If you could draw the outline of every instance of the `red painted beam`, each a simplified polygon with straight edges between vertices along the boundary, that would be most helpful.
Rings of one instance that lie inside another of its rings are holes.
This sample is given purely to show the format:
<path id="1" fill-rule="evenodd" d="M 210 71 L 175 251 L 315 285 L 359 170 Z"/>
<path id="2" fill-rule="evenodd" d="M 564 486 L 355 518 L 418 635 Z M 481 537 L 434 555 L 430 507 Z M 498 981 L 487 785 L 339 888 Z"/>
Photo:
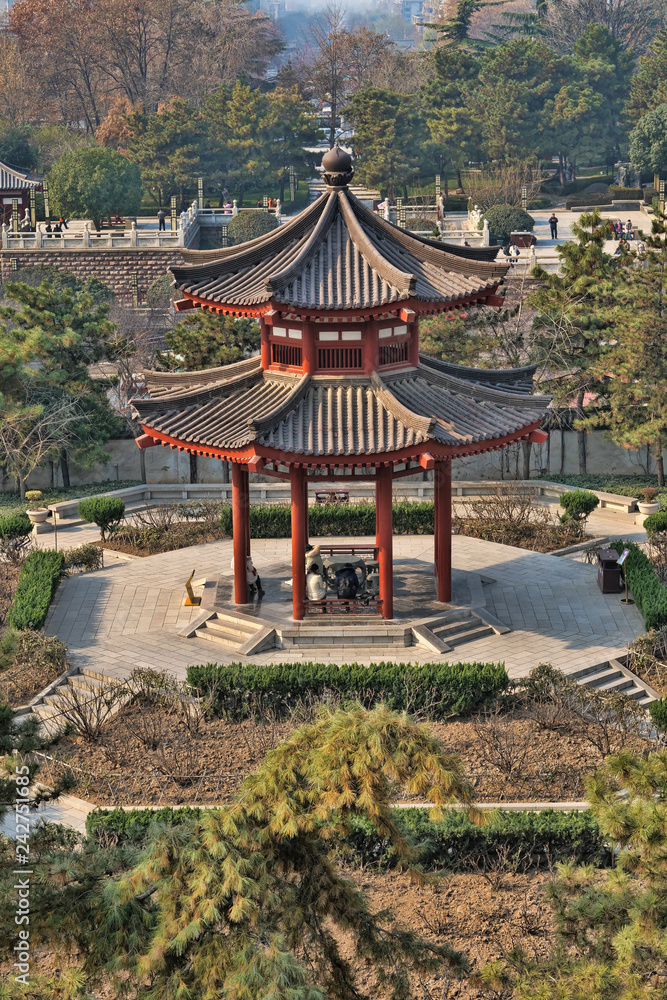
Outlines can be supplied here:
<path id="1" fill-rule="evenodd" d="M 425 470 L 432 470 L 435 464 L 435 460 L 433 456 L 429 453 L 423 453 L 419 459 L 419 466 Z"/>
<path id="2" fill-rule="evenodd" d="M 148 434 L 142 434 L 135 439 L 135 443 L 136 443 L 139 449 L 143 450 L 152 447 L 157 446 L 160 442 L 150 435 Z"/>
<path id="3" fill-rule="evenodd" d="M 533 442 L 531 443 L 541 444 L 545 443 L 548 438 L 548 432 L 541 430 L 536 430 L 531 432 L 528 436 L 528 441 Z"/>

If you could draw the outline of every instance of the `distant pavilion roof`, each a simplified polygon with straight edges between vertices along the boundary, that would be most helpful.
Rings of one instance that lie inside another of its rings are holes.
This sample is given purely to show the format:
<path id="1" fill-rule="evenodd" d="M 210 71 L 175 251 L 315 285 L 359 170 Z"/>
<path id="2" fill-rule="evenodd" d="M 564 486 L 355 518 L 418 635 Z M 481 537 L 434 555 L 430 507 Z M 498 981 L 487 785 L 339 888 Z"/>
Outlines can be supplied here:
<path id="1" fill-rule="evenodd" d="M 323 458 L 365 457 L 417 447 L 421 451 L 429 440 L 460 456 L 498 447 L 498 439 L 520 436 L 538 426 L 550 400 L 530 394 L 534 366 L 499 372 L 459 367 L 421 356 L 419 367 L 382 375 L 313 376 L 263 370 L 258 357 L 216 369 L 187 373 L 147 373 L 146 382 L 150 397 L 132 401 L 146 432 L 164 443 L 181 442 L 206 455 L 250 446 Z"/>
<path id="2" fill-rule="evenodd" d="M 37 187 L 41 184 L 41 180 L 29 178 L 27 174 L 14 169 L 0 161 L 0 190 L 4 190 L 27 189 Z"/>
<path id="3" fill-rule="evenodd" d="M 267 234 L 238 246 L 212 251 L 183 251 L 187 264 L 170 268 L 183 295 L 198 304 L 219 308 L 258 309 L 270 301 L 306 311 L 372 309 L 408 300 L 418 312 L 436 312 L 470 303 L 491 300 L 509 265 L 495 260 L 499 247 L 462 247 L 419 237 L 382 219 L 363 205 L 344 183 L 330 183 L 323 194 L 298 216 Z M 329 182 L 347 174 L 324 174 Z"/>

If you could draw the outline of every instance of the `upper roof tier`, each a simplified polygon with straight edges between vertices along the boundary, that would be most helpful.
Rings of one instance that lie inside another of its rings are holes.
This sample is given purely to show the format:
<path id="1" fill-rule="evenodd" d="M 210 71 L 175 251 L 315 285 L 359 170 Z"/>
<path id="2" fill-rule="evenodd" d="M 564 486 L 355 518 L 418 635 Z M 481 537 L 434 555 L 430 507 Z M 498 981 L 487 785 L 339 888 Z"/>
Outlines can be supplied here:
<path id="1" fill-rule="evenodd" d="M 256 308 L 270 301 L 302 309 L 331 310 L 369 309 L 407 300 L 433 305 L 432 312 L 491 298 L 510 265 L 495 261 L 499 249 L 461 247 L 419 237 L 380 218 L 360 202 L 347 187 L 353 172 L 348 154 L 334 147 L 323 158 L 325 192 L 310 206 L 293 219 L 265 235 L 238 246 L 212 251 L 183 251 L 187 265 L 171 267 L 177 285 L 185 297 L 212 307 Z"/>

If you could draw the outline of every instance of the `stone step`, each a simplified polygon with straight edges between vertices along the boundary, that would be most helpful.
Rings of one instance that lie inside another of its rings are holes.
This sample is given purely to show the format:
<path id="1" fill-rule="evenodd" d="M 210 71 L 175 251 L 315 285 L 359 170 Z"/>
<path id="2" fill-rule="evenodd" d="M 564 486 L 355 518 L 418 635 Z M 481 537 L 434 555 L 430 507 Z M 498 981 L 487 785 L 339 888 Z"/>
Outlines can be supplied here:
<path id="1" fill-rule="evenodd" d="M 243 644 L 244 640 L 237 634 L 225 632 L 221 629 L 212 629 L 208 627 L 208 622 L 195 630 L 195 635 L 199 638 L 220 644 L 232 649 L 236 649 Z"/>
<path id="2" fill-rule="evenodd" d="M 225 635 L 234 635 L 244 641 L 257 631 L 257 626 L 251 626 L 228 617 L 222 618 L 219 615 L 215 618 L 210 618 L 205 624 L 206 628 Z"/>
<path id="3" fill-rule="evenodd" d="M 481 623 L 478 627 L 472 630 L 466 630 L 452 635 L 448 634 L 445 640 L 450 647 L 455 647 L 463 644 L 481 639 L 495 634 L 491 627 Z"/>
<path id="4" fill-rule="evenodd" d="M 605 665 L 580 676 L 575 676 L 575 679 L 581 684 L 588 687 L 596 687 L 616 678 L 624 678 L 623 672 Z"/>
<path id="5" fill-rule="evenodd" d="M 470 615 L 469 617 L 462 616 L 444 626 L 438 626 L 432 629 L 435 634 L 445 642 L 449 642 L 449 635 L 459 634 L 465 631 L 474 629 L 483 624 L 480 619 L 475 616 Z"/>

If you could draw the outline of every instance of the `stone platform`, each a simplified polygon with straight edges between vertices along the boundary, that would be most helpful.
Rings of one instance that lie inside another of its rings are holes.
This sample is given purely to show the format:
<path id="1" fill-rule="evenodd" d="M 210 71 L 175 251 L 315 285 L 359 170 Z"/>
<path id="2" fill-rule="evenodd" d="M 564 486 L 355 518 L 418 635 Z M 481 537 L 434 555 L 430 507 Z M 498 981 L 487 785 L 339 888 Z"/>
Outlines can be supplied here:
<path id="1" fill-rule="evenodd" d="M 504 661 L 511 676 L 523 676 L 540 662 L 549 662 L 568 673 L 621 655 L 627 642 L 645 630 L 636 606 L 622 606 L 619 595 L 602 595 L 596 585 L 596 568 L 571 559 L 540 554 L 460 536 L 453 536 L 456 597 L 465 606 L 464 586 L 476 576 L 480 578 L 485 611 L 511 630 L 508 634 L 488 634 L 436 658 L 447 660 Z M 200 608 L 183 607 L 184 583 L 193 567 L 200 578 L 230 580 L 231 541 L 223 541 L 122 563 L 62 581 L 47 620 L 47 633 L 59 635 L 68 645 L 71 664 L 115 676 L 126 676 L 134 665 L 165 669 L 184 679 L 187 665 L 210 661 L 228 662 L 244 658 L 237 652 L 178 635 L 203 613 Z M 413 621 L 434 616 L 428 594 L 433 585 L 432 538 L 425 536 L 400 536 L 393 539 L 397 574 L 395 607 L 399 625 L 407 612 Z M 290 539 L 253 541 L 253 559 L 264 581 L 283 582 L 288 573 Z M 374 643 L 372 648 L 331 643 L 316 650 L 318 662 L 369 661 L 397 657 L 398 649 Z M 247 662 L 313 659 L 315 650 L 297 647 L 257 651 Z M 437 657 L 433 650 L 413 645 L 401 650 L 402 659 L 427 663 Z M 281 593 L 284 615 L 289 615 L 289 594 Z M 435 615 L 449 610 L 438 604 Z M 258 619 L 256 604 L 249 617 Z"/>

